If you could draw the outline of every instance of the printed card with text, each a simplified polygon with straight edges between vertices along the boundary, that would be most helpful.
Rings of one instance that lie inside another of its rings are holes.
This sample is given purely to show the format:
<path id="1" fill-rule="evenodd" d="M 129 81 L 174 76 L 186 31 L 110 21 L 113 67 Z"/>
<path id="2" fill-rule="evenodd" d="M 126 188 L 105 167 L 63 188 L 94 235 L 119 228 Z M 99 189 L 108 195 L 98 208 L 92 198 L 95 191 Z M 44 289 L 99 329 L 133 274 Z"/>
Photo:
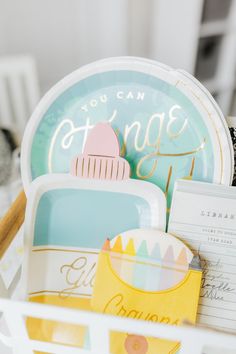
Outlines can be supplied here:
<path id="1" fill-rule="evenodd" d="M 220 185 L 215 185 L 206 183 L 180 180 L 176 183 L 175 188 L 170 216 L 168 231 L 176 235 L 189 245 L 194 253 L 200 257 L 203 273 L 197 321 L 199 324 L 221 330 L 236 333 L 236 264 L 235 260 L 236 256 L 236 191 L 235 187 L 228 187 Z"/>

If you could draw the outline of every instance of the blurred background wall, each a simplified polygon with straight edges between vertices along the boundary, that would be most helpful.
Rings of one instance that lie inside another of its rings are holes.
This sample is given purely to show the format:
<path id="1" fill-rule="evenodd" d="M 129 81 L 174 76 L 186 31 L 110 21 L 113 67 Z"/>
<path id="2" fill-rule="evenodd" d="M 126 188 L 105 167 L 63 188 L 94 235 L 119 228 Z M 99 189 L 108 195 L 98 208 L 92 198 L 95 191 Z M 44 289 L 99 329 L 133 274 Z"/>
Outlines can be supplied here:
<path id="1" fill-rule="evenodd" d="M 130 55 L 141 56 L 157 60 L 177 68 L 181 68 L 195 75 L 212 93 L 220 105 L 225 114 L 236 114 L 235 76 L 236 58 L 236 0 L 39 0 L 0 0 L 0 57 L 20 55 L 30 55 L 35 59 L 40 90 L 40 96 L 61 78 L 82 65 L 101 58 L 111 56 Z"/>

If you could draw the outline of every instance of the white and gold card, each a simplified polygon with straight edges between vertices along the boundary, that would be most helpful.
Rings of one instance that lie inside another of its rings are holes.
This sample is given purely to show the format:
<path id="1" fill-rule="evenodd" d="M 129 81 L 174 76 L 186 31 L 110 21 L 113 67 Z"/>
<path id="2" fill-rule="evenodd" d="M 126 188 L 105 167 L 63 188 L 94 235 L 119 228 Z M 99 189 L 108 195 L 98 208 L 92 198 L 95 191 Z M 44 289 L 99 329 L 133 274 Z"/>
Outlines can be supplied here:
<path id="1" fill-rule="evenodd" d="M 236 188 L 205 183 L 180 180 L 176 182 L 172 203 L 169 222 L 168 232 L 176 235 L 186 242 L 195 254 L 199 255 L 203 270 L 203 274 L 197 320 L 200 324 L 222 330 L 232 332 L 236 332 Z"/>

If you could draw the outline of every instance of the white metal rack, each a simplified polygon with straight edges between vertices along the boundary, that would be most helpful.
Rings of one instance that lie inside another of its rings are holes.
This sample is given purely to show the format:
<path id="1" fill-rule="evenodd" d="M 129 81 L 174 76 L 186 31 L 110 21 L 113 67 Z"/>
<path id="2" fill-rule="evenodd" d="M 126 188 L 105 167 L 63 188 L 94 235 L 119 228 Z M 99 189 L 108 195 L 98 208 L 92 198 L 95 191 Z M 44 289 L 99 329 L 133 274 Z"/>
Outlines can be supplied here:
<path id="1" fill-rule="evenodd" d="M 181 354 L 216 354 L 222 352 L 232 354 L 236 352 L 236 336 L 189 326 L 181 327 L 171 326 L 163 324 L 110 316 L 91 312 L 81 311 L 33 303 L 19 302 L 0 299 L 0 311 L 3 312 L 4 319 L 9 330 L 8 335 L 0 334 L 0 340 L 5 346 L 5 348 L 13 348 L 9 353 L 17 354 L 33 354 L 35 350 L 47 353 L 64 354 L 73 354 L 77 353 L 86 354 L 109 354 L 109 332 L 114 331 L 132 333 L 143 336 L 148 336 L 181 341 Z M 89 348 L 83 349 L 56 343 L 51 343 L 29 339 L 24 320 L 27 316 L 66 323 L 88 326 L 89 330 L 90 345 Z M 8 353 L 2 348 L 1 353 L 3 354 Z M 226 348 L 230 348 L 228 352 Z"/>

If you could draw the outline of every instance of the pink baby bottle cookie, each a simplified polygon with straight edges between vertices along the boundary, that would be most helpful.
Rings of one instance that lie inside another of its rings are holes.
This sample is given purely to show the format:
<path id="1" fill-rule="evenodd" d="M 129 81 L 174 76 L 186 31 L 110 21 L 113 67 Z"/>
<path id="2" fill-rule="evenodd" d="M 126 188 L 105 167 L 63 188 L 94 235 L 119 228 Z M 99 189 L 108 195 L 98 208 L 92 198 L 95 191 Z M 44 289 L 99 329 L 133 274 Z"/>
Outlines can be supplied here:
<path id="1" fill-rule="evenodd" d="M 71 174 L 81 178 L 89 178 L 107 180 L 121 180 L 128 179 L 130 175 L 130 167 L 128 162 L 124 158 L 120 157 L 120 150 L 118 138 L 109 123 L 98 123 L 89 134 L 84 149 L 83 153 L 73 159 L 71 167 Z"/>

